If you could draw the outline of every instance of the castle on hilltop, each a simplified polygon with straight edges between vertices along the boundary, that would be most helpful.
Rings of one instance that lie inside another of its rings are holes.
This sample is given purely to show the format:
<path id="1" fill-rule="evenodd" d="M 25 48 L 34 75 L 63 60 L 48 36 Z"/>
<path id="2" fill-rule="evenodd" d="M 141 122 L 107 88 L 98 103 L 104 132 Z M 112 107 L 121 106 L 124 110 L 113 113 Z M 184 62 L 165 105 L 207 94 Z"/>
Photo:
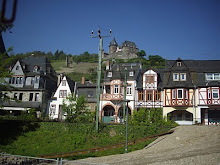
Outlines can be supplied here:
<path id="1" fill-rule="evenodd" d="M 113 40 L 110 42 L 109 47 L 109 54 L 105 53 L 104 53 L 102 58 L 105 60 L 110 59 L 128 59 L 137 58 L 138 56 L 137 54 L 139 50 L 135 43 L 130 41 L 124 41 L 121 46 L 118 45 L 114 37 Z"/>

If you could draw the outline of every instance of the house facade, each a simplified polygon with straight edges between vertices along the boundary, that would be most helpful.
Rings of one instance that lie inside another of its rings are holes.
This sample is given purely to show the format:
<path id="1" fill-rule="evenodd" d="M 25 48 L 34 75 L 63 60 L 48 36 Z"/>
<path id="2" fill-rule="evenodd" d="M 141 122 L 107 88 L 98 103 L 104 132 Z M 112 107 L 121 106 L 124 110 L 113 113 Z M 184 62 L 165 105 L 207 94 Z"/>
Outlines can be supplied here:
<path id="1" fill-rule="evenodd" d="M 173 119 L 176 122 L 181 125 L 189 125 L 197 123 L 201 123 L 207 125 L 220 124 L 220 60 L 183 60 L 179 58 L 176 60 L 167 60 L 166 63 L 165 69 L 146 69 L 141 67 L 141 64 L 120 64 L 107 65 L 100 102 L 100 117 L 103 122 L 111 122 L 118 123 L 123 122 L 124 110 L 124 100 L 128 100 L 130 101 L 128 105 L 130 114 L 133 114 L 134 110 L 142 108 L 150 109 L 155 108 L 162 108 L 164 117 Z"/>
<path id="2" fill-rule="evenodd" d="M 147 109 L 152 108 L 159 108 L 163 107 L 162 87 L 162 82 L 161 78 L 162 74 L 162 70 L 155 70 L 150 69 L 148 70 L 144 69 L 142 72 L 141 76 L 139 76 L 139 79 L 136 87 L 135 104 L 135 108 L 138 109 L 142 107 Z"/>
<path id="3" fill-rule="evenodd" d="M 128 106 L 128 110 L 129 114 L 133 114 L 133 112 L 135 108 L 135 97 L 136 93 L 135 89 L 137 81 L 138 76 L 140 75 L 141 69 L 141 64 L 135 63 L 131 64 L 114 64 L 110 66 L 107 66 L 107 68 L 104 76 L 103 88 L 102 93 L 100 97 L 100 117 L 99 117 L 103 122 L 108 123 L 119 123 L 123 122 L 123 118 L 125 114 L 125 110 L 124 106 L 125 104 L 125 100 L 129 100 Z"/>
<path id="4" fill-rule="evenodd" d="M 200 123 L 208 125 L 213 124 L 220 124 L 220 103 L 219 99 L 220 75 L 220 61 L 218 60 L 213 61 L 209 60 L 181 60 L 180 58 L 176 60 L 167 60 L 166 66 L 163 77 L 163 115 L 171 118 L 175 121 L 180 124 L 191 124 Z"/>
<path id="5" fill-rule="evenodd" d="M 16 62 L 15 65 L 10 67 L 12 75 L 11 77 L 5 78 L 6 82 L 12 87 L 12 91 L 2 91 L 2 93 L 18 101 L 3 102 L 3 108 L 1 108 L 1 114 L 6 114 L 9 112 L 15 115 L 21 113 L 21 111 L 27 110 L 33 108 L 37 111 L 39 115 L 42 113 L 46 113 L 48 99 L 50 98 L 52 93 L 56 90 L 57 77 L 53 68 L 50 64 L 46 57 L 31 57 L 27 57 L 23 59 Z"/>
<path id="6" fill-rule="evenodd" d="M 66 99 L 66 97 L 71 95 L 75 96 L 76 87 L 76 83 L 73 81 L 68 77 L 62 74 L 58 76 L 58 86 L 55 93 L 53 94 L 51 99 L 48 102 L 48 112 L 50 119 L 54 119 L 59 121 L 63 121 L 61 120 L 65 119 L 65 114 L 62 109 L 63 103 L 67 104 L 68 106 L 69 102 Z"/>

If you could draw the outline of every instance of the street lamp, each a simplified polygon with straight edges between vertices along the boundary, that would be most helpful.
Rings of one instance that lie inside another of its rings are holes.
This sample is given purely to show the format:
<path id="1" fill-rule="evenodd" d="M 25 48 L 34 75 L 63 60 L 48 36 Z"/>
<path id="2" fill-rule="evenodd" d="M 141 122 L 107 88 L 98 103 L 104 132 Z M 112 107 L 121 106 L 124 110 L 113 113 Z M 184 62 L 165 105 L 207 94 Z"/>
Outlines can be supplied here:
<path id="1" fill-rule="evenodd" d="M 127 103 L 126 114 L 126 140 L 125 149 L 125 153 L 127 153 L 128 139 L 128 102 L 129 104 L 130 100 L 124 100 L 125 103 Z"/>

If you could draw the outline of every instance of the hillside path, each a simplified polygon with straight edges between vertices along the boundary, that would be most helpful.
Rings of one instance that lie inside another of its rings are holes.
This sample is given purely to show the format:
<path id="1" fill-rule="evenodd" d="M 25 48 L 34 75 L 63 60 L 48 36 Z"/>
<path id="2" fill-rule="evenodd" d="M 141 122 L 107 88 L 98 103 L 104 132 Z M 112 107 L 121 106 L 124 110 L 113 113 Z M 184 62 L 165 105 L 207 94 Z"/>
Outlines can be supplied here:
<path id="1" fill-rule="evenodd" d="M 101 164 L 106 165 L 144 165 L 148 164 L 153 165 L 193 165 L 197 164 L 202 165 L 220 165 L 220 126 L 179 126 L 174 129 L 174 133 L 169 135 L 164 136 L 159 138 L 145 148 L 141 150 L 136 151 L 125 154 L 114 155 L 101 157 L 92 158 L 88 158 L 65 163 L 65 165 L 80 165 L 84 164 L 93 165 Z"/>

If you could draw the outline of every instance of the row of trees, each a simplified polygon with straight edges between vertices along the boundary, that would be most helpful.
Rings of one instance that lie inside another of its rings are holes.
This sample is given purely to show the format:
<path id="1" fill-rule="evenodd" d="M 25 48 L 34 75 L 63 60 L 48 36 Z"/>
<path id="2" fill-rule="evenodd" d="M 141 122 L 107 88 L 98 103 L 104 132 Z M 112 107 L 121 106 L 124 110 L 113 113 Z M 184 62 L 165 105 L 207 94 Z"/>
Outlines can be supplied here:
<path id="1" fill-rule="evenodd" d="M 68 103 L 67 105 L 64 100 L 63 105 L 63 112 L 67 114 L 66 119 L 66 121 L 73 123 L 79 123 L 94 122 L 95 117 L 95 113 L 91 112 L 87 107 L 86 105 L 87 101 L 84 95 L 82 95 L 78 98 L 74 97 L 73 95 L 69 95 L 66 99 Z M 129 117 L 129 123 L 133 125 L 139 125 L 137 126 L 144 125 L 148 126 L 150 125 L 161 126 L 168 125 L 172 125 L 173 121 L 172 120 L 163 118 L 162 112 L 162 108 L 154 108 L 148 109 L 144 108 L 140 108 L 138 111 L 134 111 L 133 115 Z"/>

